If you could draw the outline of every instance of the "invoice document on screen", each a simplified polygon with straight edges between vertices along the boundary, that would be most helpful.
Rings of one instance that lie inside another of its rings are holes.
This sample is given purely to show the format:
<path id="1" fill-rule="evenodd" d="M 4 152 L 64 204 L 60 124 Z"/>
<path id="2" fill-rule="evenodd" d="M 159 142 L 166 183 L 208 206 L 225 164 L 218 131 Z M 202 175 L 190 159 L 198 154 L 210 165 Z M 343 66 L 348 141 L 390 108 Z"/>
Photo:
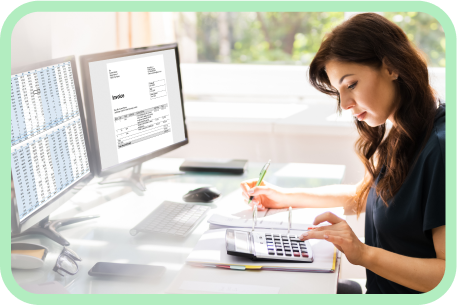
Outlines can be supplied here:
<path id="1" fill-rule="evenodd" d="M 118 157 L 119 162 L 130 160 L 173 144 L 173 140 L 167 89 L 167 82 L 163 55 L 157 55 L 109 63 L 107 65 L 111 103 L 113 113 Z"/>

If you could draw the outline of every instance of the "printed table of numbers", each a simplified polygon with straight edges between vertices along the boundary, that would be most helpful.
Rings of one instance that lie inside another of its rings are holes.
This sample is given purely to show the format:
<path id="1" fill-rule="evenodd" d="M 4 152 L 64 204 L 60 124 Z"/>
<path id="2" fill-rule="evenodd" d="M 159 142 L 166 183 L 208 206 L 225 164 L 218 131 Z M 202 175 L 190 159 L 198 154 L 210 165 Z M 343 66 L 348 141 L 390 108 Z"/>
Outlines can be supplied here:
<path id="1" fill-rule="evenodd" d="M 89 172 L 89 167 L 73 76 L 70 62 L 63 63 L 11 76 L 11 166 L 20 218 L 21 220 L 51 199 L 81 177 Z"/>

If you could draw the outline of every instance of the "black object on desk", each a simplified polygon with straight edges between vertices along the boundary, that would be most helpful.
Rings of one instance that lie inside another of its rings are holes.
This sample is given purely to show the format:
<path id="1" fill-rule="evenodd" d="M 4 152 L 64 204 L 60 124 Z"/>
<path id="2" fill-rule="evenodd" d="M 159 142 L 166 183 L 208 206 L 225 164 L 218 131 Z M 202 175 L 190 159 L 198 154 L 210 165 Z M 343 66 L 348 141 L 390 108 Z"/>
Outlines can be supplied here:
<path id="1" fill-rule="evenodd" d="M 179 169 L 180 171 L 191 172 L 207 172 L 218 173 L 237 174 L 241 175 L 245 172 L 247 165 L 248 160 L 244 160 L 232 159 L 234 160 L 218 161 L 214 160 L 214 161 L 209 160 L 207 161 L 185 160 L 181 165 Z"/>
<path id="2" fill-rule="evenodd" d="M 220 193 L 216 188 L 212 187 L 202 187 L 190 191 L 182 197 L 185 202 L 202 202 L 207 203 L 212 201 L 220 196 Z"/>

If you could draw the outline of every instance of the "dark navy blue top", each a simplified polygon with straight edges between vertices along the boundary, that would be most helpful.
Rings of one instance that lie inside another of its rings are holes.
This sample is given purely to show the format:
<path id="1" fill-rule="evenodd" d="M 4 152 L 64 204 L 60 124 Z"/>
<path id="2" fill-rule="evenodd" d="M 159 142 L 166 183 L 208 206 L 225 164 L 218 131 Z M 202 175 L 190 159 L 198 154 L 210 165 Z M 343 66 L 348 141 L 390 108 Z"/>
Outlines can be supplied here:
<path id="1" fill-rule="evenodd" d="M 388 201 L 388 206 L 376 195 L 374 187 L 369 193 L 367 200 L 366 212 L 365 235 L 367 245 L 380 248 L 406 256 L 420 258 L 436 258 L 431 229 L 445 225 L 445 106 L 441 104 L 436 113 L 433 130 L 425 146 L 402 186 L 392 200 Z M 367 269 L 367 294 L 420 293 L 381 277 Z M 376 184 L 382 176 L 382 172 L 374 183 Z"/>

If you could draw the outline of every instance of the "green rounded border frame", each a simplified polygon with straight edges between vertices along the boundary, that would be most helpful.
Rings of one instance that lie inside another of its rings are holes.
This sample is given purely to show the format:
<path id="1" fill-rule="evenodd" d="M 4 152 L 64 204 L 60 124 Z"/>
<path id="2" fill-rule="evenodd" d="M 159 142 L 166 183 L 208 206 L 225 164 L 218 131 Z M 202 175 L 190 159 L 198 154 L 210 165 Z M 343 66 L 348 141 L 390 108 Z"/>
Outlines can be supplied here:
<path id="1" fill-rule="evenodd" d="M 276 1 L 260 2 L 250 1 L 244 2 L 238 1 L 228 2 L 192 1 L 110 2 L 105 1 L 81 2 L 76 1 L 70 2 L 39 1 L 24 4 L 13 11 L 8 17 L 3 25 L 0 38 L 0 96 L 7 100 L 10 89 L 7 82 L 10 77 L 11 59 L 11 37 L 14 26 L 25 15 L 35 12 L 114 12 L 118 11 L 131 12 L 152 11 L 175 12 L 230 11 L 237 12 L 260 11 L 296 12 L 300 11 L 313 12 L 327 11 L 356 12 L 389 12 L 410 11 L 427 13 L 437 19 L 444 29 L 446 41 L 446 102 L 447 106 L 446 143 L 446 269 L 444 278 L 438 286 L 430 292 L 418 295 L 307 295 L 306 302 L 337 302 L 341 304 L 351 304 L 368 301 L 371 305 L 391 303 L 421 304 L 433 302 L 446 293 L 455 278 L 456 268 L 456 123 L 456 34 L 454 26 L 447 14 L 440 8 L 430 3 L 417 1 L 375 1 L 371 2 L 351 1 L 290 1 L 284 2 Z M 222 305 L 230 305 L 234 302 L 270 304 L 284 301 L 284 296 L 264 295 L 193 295 L 43 295 L 29 293 L 21 288 L 14 279 L 11 272 L 10 249 L 10 217 L 10 204 L 2 204 L 0 220 L 0 266 L 4 283 L 11 293 L 24 302 L 36 304 L 88 304 L 106 302 L 113 304 L 125 304 L 131 302 L 158 302 L 196 304 L 203 302 L 213 302 Z M 10 112 L 4 104 L 0 113 L 0 140 L 5 150 L 0 154 L 2 160 L 10 166 L 10 152 L 6 152 L 6 146 L 10 147 L 10 135 L 7 123 L 10 119 Z M 2 197 L 9 203 L 7 196 L 10 183 L 10 175 L 4 170 L 0 177 L 0 190 Z M 304 302 L 303 297 L 298 295 L 287 295 L 286 300 Z"/>

